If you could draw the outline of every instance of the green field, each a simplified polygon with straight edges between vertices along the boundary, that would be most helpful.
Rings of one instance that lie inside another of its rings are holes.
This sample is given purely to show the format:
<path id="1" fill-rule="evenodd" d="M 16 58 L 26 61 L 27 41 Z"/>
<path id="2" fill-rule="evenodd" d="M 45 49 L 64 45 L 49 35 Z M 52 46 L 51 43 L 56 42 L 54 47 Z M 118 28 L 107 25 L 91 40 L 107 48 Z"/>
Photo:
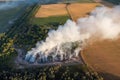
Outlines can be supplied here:
<path id="1" fill-rule="evenodd" d="M 39 25 L 43 25 L 56 24 L 64 24 L 65 23 L 68 18 L 69 20 L 69 16 L 67 15 L 63 16 L 53 16 L 45 18 L 33 18 L 32 20 L 32 24 Z"/>
<path id="2" fill-rule="evenodd" d="M 15 21 L 24 10 L 23 7 L 25 6 L 21 5 L 19 6 L 11 9 L 5 10 L 0 10 L 0 33 L 6 31 L 8 27 L 9 29 L 10 25 L 13 25 L 9 23 L 11 23 Z"/>

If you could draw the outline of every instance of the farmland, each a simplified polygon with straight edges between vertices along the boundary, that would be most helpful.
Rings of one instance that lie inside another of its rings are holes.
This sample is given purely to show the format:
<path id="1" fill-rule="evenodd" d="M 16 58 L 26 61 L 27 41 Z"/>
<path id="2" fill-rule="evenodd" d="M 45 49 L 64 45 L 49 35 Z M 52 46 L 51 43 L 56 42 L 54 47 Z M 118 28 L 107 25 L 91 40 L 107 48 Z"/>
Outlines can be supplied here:
<path id="1" fill-rule="evenodd" d="M 36 18 L 32 19 L 32 23 L 35 24 L 40 25 L 44 25 L 47 24 L 45 25 L 53 24 L 54 22 L 54 26 L 56 24 L 64 24 L 65 23 L 68 18 L 69 20 L 69 16 L 68 15 L 65 15 L 61 16 L 56 16 L 52 17 L 51 15 L 51 17 L 43 18 Z"/>
<path id="2" fill-rule="evenodd" d="M 46 26 L 51 25 L 53 24 L 57 26 L 60 24 L 64 24 L 67 20 L 68 19 L 70 18 L 66 9 L 66 6 L 68 5 L 64 4 L 51 4 L 49 5 L 41 5 L 40 7 L 33 18 L 31 19 L 31 23 L 35 25 L 40 25 L 38 26 L 43 25 L 48 25 Z"/>
<path id="3" fill-rule="evenodd" d="M 37 18 L 38 18 L 41 17 L 39 18 L 43 17 L 56 16 L 63 15 L 67 15 L 68 14 L 66 10 L 66 4 L 52 4 L 48 5 L 41 5 L 40 9 L 38 11 L 35 16 Z"/>
<path id="4" fill-rule="evenodd" d="M 94 9 L 96 8 L 94 7 L 101 5 L 98 3 L 75 3 L 68 5 L 68 7 L 67 8 L 70 15 L 73 21 L 74 20 L 75 21 L 79 18 L 84 17 L 88 15 L 89 15 L 90 12 Z"/>
<path id="5" fill-rule="evenodd" d="M 108 40 L 92 43 L 94 44 L 87 45 L 89 46 L 85 48 L 83 52 L 83 57 L 84 55 L 85 60 L 88 64 L 89 65 L 95 69 L 95 71 L 99 72 L 105 79 L 106 80 L 119 80 L 120 78 L 120 67 L 119 69 L 120 63 L 120 57 L 119 59 L 120 55 L 120 39 L 119 39 L 115 41 L 106 41 Z"/>
<path id="6" fill-rule="evenodd" d="M 95 1 L 93 0 L 64 0 L 64 3 L 71 3 L 75 2 L 82 3 L 93 3 Z"/>
<path id="7" fill-rule="evenodd" d="M 71 19 L 75 21 L 79 18 L 88 15 L 88 13 L 90 13 L 95 7 L 101 5 L 98 3 L 72 3 L 70 4 L 56 4 L 44 5 L 40 6 L 40 8 L 35 15 L 35 18 L 34 16 L 32 20 L 31 18 L 31 23 L 37 25 L 49 24 L 53 23 L 57 24 L 60 23 L 58 24 L 63 24 L 65 23 L 67 19 Z"/>

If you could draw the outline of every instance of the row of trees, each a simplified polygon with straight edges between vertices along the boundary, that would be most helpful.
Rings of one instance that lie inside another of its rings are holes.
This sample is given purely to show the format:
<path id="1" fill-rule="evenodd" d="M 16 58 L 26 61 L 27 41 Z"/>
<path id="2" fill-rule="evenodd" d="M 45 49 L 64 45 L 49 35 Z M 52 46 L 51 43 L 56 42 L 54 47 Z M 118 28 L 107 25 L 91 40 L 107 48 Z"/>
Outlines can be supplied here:
<path id="1" fill-rule="evenodd" d="M 99 77 L 97 73 L 89 70 L 88 69 L 86 66 L 77 65 L 67 66 L 56 65 L 52 66 L 45 66 L 37 68 L 32 68 L 21 70 L 23 69 L 11 71 L 4 71 L 1 73 L 0 74 L 0 79 L 6 80 L 4 79 L 8 80 L 10 79 L 11 80 L 103 80 L 103 78 Z"/>
<path id="2" fill-rule="evenodd" d="M 5 44 L 4 42 L 1 46 L 0 51 L 0 70 L 6 69 L 11 67 L 13 63 L 12 62 L 14 61 L 11 61 L 17 54 L 14 48 L 13 47 L 13 42 L 14 40 L 10 38 L 8 39 L 7 40 Z"/>

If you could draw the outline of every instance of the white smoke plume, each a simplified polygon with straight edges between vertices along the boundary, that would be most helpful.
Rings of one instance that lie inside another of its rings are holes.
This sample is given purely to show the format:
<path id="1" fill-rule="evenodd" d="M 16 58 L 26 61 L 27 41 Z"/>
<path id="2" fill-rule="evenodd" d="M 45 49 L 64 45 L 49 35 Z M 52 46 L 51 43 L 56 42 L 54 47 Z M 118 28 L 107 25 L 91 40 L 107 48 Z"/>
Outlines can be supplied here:
<path id="1" fill-rule="evenodd" d="M 59 26 L 59 28 L 55 31 L 56 30 L 51 31 L 48 33 L 48 37 L 46 38 L 45 42 L 39 42 L 36 44 L 36 48 L 34 48 L 30 51 L 28 51 L 28 55 L 26 55 L 26 60 L 29 60 L 30 62 L 34 62 L 37 54 L 40 54 L 41 56 L 45 56 L 45 57 L 53 54 L 54 57 L 55 55 L 55 57 L 59 55 L 63 54 L 62 56 L 64 56 L 64 54 L 65 50 L 64 52 L 63 49 L 60 49 L 64 47 L 66 49 L 70 49 L 71 51 L 70 47 L 71 49 L 72 45 L 79 46 L 74 44 L 75 43 L 71 43 L 74 42 L 81 43 L 78 41 L 85 41 L 83 40 L 89 37 L 89 36 L 90 35 L 86 34 L 81 35 L 80 32 L 80 27 L 77 26 L 76 23 L 70 20 L 68 20 L 64 26 Z M 68 57 L 68 55 L 65 56 Z"/>
<path id="2" fill-rule="evenodd" d="M 77 22 L 78 26 L 80 27 L 82 32 L 81 34 L 88 33 L 90 34 L 88 35 L 95 36 L 96 36 L 102 39 L 117 39 L 119 37 L 120 33 L 120 15 L 119 17 L 120 13 L 120 6 L 116 6 L 112 8 L 105 7 L 103 6 L 104 7 L 99 7 L 92 11 L 90 16 L 84 18 L 80 18 Z M 92 38 L 94 38 L 93 36 Z"/>
<path id="3" fill-rule="evenodd" d="M 94 10 L 91 13 L 88 17 L 81 18 L 75 23 L 74 21 L 68 20 L 63 26 L 59 26 L 57 30 L 50 31 L 48 34 L 48 36 L 45 41 L 39 42 L 37 43 L 35 48 L 32 48 L 32 50 L 28 51 L 27 56 L 26 54 L 25 60 L 31 62 L 36 62 L 34 61 L 43 62 L 56 61 L 61 60 L 59 61 L 70 59 L 74 57 L 77 57 L 79 53 L 82 48 L 83 44 L 87 38 L 87 40 L 88 40 L 92 38 L 97 40 L 98 39 L 109 39 L 113 40 L 119 38 L 120 34 L 120 6 L 112 7 L 114 8 L 109 8 L 102 6 L 103 7 L 98 7 Z"/>

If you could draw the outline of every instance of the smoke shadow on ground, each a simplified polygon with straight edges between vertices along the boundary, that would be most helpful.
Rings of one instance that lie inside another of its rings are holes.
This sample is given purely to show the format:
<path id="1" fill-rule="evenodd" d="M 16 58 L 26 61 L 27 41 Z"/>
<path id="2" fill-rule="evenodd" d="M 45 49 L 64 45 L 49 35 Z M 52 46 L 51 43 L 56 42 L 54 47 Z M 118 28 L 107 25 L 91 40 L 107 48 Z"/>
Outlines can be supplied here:
<path id="1" fill-rule="evenodd" d="M 120 0 L 102 0 L 116 5 L 119 5 L 120 4 Z"/>
<path id="2" fill-rule="evenodd" d="M 105 80 L 120 80 L 120 76 L 117 76 L 110 73 L 103 72 L 99 72 L 99 73 L 104 79 Z"/>

